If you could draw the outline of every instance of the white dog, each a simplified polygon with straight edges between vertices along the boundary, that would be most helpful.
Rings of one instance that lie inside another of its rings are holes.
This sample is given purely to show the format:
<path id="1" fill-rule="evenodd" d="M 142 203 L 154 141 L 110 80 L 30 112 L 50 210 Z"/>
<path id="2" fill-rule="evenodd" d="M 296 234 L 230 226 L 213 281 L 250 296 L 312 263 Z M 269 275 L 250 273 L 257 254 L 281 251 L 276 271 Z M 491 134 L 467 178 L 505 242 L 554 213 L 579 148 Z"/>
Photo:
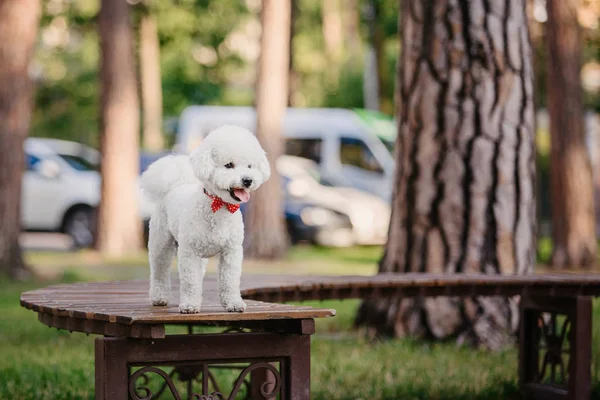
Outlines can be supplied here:
<path id="1" fill-rule="evenodd" d="M 170 265 L 177 252 L 180 281 L 180 298 L 179 309 L 181 313 L 199 313 L 202 305 L 202 283 L 208 259 L 219 254 L 218 283 L 220 302 L 228 312 L 244 312 L 246 305 L 240 296 L 240 283 L 243 255 L 242 245 L 244 230 L 241 213 L 237 211 L 241 203 L 248 201 L 251 193 L 270 177 L 270 169 L 266 155 L 255 136 L 248 130 L 227 124 L 210 133 L 190 155 L 168 156 L 153 163 L 142 176 L 142 188 L 157 205 L 150 221 L 149 243 L 150 281 L 150 300 L 154 306 L 167 306 L 170 292 Z"/>

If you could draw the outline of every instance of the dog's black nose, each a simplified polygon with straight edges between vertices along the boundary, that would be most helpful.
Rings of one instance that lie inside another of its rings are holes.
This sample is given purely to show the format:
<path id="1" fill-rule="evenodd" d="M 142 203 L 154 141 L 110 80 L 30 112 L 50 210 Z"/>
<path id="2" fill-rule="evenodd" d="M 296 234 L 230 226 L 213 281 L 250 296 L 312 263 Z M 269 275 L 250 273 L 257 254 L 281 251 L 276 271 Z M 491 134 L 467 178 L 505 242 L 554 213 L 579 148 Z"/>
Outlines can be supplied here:
<path id="1" fill-rule="evenodd" d="M 251 178 L 242 178 L 242 182 L 244 187 L 249 188 L 251 185 L 253 181 Z"/>

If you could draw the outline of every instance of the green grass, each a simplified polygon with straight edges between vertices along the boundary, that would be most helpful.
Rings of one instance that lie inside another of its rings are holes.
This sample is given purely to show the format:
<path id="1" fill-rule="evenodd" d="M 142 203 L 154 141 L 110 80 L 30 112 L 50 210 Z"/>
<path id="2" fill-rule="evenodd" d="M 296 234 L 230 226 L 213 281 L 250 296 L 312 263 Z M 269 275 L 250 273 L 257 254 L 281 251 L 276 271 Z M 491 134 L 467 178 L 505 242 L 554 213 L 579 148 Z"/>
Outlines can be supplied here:
<path id="1" fill-rule="evenodd" d="M 244 261 L 244 273 L 287 274 L 352 275 L 369 275 L 377 273 L 377 264 L 382 252 L 382 248 L 378 246 L 341 249 L 307 246 L 294 246 L 290 250 L 286 260 L 277 262 L 255 261 Z M 147 252 L 140 252 L 121 259 L 104 258 L 94 251 L 85 250 L 73 253 L 39 252 L 29 252 L 24 255 L 27 263 L 34 266 L 38 275 L 47 279 L 58 279 L 67 271 L 73 271 L 88 280 L 132 279 L 148 277 Z M 216 269 L 216 260 L 211 258 L 208 268 L 208 273 L 214 273 Z M 175 263 L 173 266 L 175 274 Z"/>
<path id="2" fill-rule="evenodd" d="M 513 349 L 495 353 L 467 348 L 459 348 L 452 343 L 435 343 L 404 340 L 369 342 L 351 328 L 359 301 L 339 301 L 309 302 L 310 305 L 337 309 L 337 317 L 317 321 L 317 332 L 312 339 L 312 399 L 379 399 L 424 400 L 519 399 L 517 376 L 517 351 Z M 94 395 L 94 370 L 93 337 L 49 328 L 38 322 L 35 313 L 21 308 L 18 301 L 21 292 L 50 284 L 46 282 L 12 283 L 0 281 L 0 399 L 92 399 Z M 376 264 L 382 248 L 372 247 L 337 250 L 299 246 L 293 249 L 286 261 L 278 263 L 246 263 L 245 273 L 371 274 L 376 272 Z M 125 261 L 103 259 L 92 253 L 83 252 L 71 254 L 29 253 L 27 258 L 40 274 L 62 281 L 147 278 L 146 254 L 137 255 Z M 600 360 L 598 356 L 600 341 L 600 301 L 594 307 L 593 398 L 600 400 Z M 170 333 L 182 331 L 180 326 L 168 329 Z M 232 377 L 225 373 L 218 376 L 219 381 Z"/>

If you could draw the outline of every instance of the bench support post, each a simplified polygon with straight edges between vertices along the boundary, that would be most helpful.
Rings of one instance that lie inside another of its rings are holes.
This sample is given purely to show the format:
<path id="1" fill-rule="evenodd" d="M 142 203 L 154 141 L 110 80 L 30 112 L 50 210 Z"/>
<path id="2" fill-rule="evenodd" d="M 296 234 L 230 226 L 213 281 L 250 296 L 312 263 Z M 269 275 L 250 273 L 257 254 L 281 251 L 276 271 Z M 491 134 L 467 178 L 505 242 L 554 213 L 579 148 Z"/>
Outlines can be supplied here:
<path id="1" fill-rule="evenodd" d="M 535 399 L 545 399 L 590 400 L 591 371 L 592 298 L 587 296 L 571 297 L 540 297 L 522 296 L 520 306 L 519 371 L 521 388 Z"/>
<path id="2" fill-rule="evenodd" d="M 141 339 L 104 337 L 96 339 L 96 400 L 156 399 L 166 391 L 167 397 L 178 399 L 198 398 L 207 399 L 232 399 L 243 392 L 253 399 L 273 399 L 277 397 L 289 400 L 308 400 L 310 396 L 310 334 L 296 333 L 241 332 L 237 333 L 172 335 L 160 339 Z M 225 389 L 224 380 L 228 383 Z"/>

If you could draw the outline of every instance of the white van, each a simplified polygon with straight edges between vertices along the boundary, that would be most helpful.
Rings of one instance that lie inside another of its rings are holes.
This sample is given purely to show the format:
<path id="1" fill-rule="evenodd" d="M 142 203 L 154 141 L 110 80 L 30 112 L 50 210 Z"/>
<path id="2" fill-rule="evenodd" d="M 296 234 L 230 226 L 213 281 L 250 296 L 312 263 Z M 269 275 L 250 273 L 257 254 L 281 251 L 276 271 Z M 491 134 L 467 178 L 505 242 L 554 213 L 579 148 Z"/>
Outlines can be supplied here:
<path id="1" fill-rule="evenodd" d="M 351 187 L 372 193 L 387 201 L 391 200 L 394 161 L 392 152 L 380 135 L 373 130 L 394 130 L 394 125 L 391 120 L 380 118 L 364 110 L 313 108 L 288 108 L 284 117 L 283 130 L 286 154 L 310 159 L 318 163 L 322 177 L 332 185 Z M 179 121 L 175 152 L 189 152 L 199 144 L 204 136 L 216 128 L 225 124 L 232 124 L 244 127 L 254 132 L 256 128 L 256 119 L 255 108 L 249 107 L 206 106 L 190 106 L 183 111 Z"/>

